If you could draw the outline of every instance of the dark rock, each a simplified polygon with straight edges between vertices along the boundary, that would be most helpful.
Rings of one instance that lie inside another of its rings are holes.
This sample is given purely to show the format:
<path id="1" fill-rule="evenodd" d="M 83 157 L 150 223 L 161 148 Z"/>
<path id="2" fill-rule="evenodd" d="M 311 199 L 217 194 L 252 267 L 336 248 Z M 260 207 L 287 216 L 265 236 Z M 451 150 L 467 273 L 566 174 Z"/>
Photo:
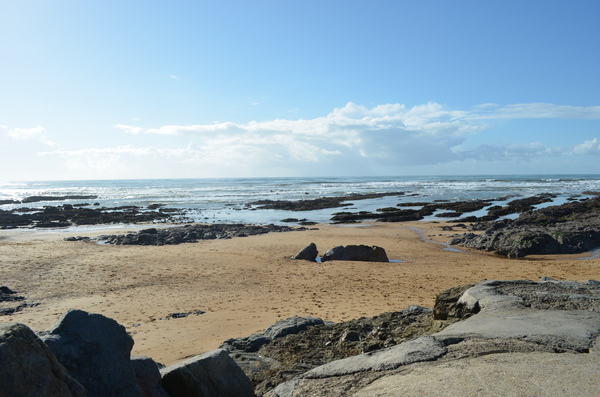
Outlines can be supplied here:
<path id="1" fill-rule="evenodd" d="M 390 262 L 384 249 L 376 246 L 356 245 L 349 245 L 347 246 L 337 246 L 329 250 L 323 255 L 322 260 L 323 262 L 333 260 L 358 261 L 381 262 Z"/>
<path id="2" fill-rule="evenodd" d="M 477 310 L 469 309 L 465 306 L 458 303 L 458 301 L 465 291 L 473 286 L 475 284 L 470 284 L 451 288 L 437 295 L 433 310 L 433 320 L 457 321 L 468 317 L 476 312 Z"/>
<path id="3" fill-rule="evenodd" d="M 21 296 L 16 295 L 16 292 L 12 290 L 8 287 L 7 286 L 4 286 L 0 287 L 0 302 L 15 301 L 23 301 L 25 298 Z"/>
<path id="4" fill-rule="evenodd" d="M 87 236 L 72 236 L 74 237 L 70 237 L 64 238 L 64 241 L 91 241 L 91 238 Z"/>
<path id="5" fill-rule="evenodd" d="M 165 368 L 160 370 L 163 387 L 171 397 L 184 397 L 191 396 L 214 397 L 255 397 L 253 385 L 241 369 L 228 354 L 226 350 L 218 349 Z"/>
<path id="6" fill-rule="evenodd" d="M 534 254 L 571 254 L 585 252 L 600 247 L 600 196 L 585 201 L 571 202 L 558 206 L 552 206 L 533 211 L 524 212 L 515 220 L 505 220 L 475 225 L 473 230 L 484 230 L 481 234 L 469 233 L 450 241 L 450 244 L 461 245 L 471 248 L 489 251 L 509 257 L 522 257 Z"/>
<path id="7" fill-rule="evenodd" d="M 306 211 L 331 208 L 343 207 L 353 205 L 346 202 L 351 201 L 370 199 L 392 196 L 400 196 L 404 194 L 404 192 L 392 192 L 390 193 L 380 193 L 358 194 L 353 194 L 345 196 L 333 197 L 326 197 L 309 200 L 288 201 L 286 200 L 262 200 L 251 203 L 251 205 L 255 205 L 259 209 L 271 209 L 297 211 Z"/>
<path id="8" fill-rule="evenodd" d="M 78 310 L 69 310 L 43 339 L 61 363 L 77 381 L 83 385 L 90 397 L 99 397 L 112 396 L 119 397 L 142 396 L 141 391 L 135 378 L 130 359 L 130 353 L 134 343 L 132 338 L 127 333 L 124 327 L 114 320 L 99 314 L 93 314 Z"/>
<path id="9" fill-rule="evenodd" d="M 190 315 L 198 315 L 205 314 L 205 312 L 201 310 L 195 310 L 197 311 L 185 312 L 179 312 L 171 313 L 165 318 L 170 319 L 176 319 L 188 317 Z"/>
<path id="10" fill-rule="evenodd" d="M 24 303 L 15 307 L 3 308 L 0 309 L 0 316 L 5 315 L 11 315 L 24 309 L 25 308 L 34 307 L 39 305 L 39 303 Z"/>
<path id="11" fill-rule="evenodd" d="M 260 334 L 256 334 L 241 338 L 235 338 L 225 341 L 221 347 L 230 351 L 240 351 L 250 353 L 258 351 L 260 347 L 272 342 L 275 339 L 283 337 L 290 334 L 295 334 L 305 330 L 310 327 L 324 324 L 323 320 L 319 318 L 294 316 L 277 322 Z"/>
<path id="12" fill-rule="evenodd" d="M 27 197 L 22 200 L 22 203 L 30 203 L 44 201 L 53 201 L 76 200 L 81 200 L 95 199 L 98 197 L 94 195 L 68 195 L 66 196 L 33 196 Z"/>
<path id="13" fill-rule="evenodd" d="M 153 228 L 143 230 L 137 233 L 130 233 L 126 235 L 118 235 L 102 236 L 98 239 L 108 244 L 125 245 L 175 245 L 183 243 L 191 243 L 199 240 L 224 239 L 277 232 L 299 231 L 307 229 L 302 227 L 294 228 L 288 226 L 268 225 L 221 224 L 195 224 L 183 226 L 160 229 Z"/>
<path id="14" fill-rule="evenodd" d="M 331 220 L 335 223 L 348 223 L 372 219 L 384 222 L 399 222 L 421 220 L 426 216 L 433 215 L 434 209 L 430 208 L 425 208 L 420 210 L 408 209 L 400 209 L 393 211 L 381 211 L 377 213 L 374 213 L 366 211 L 360 211 L 356 213 L 344 212 L 335 213 Z"/>
<path id="15" fill-rule="evenodd" d="M 0 210 L 0 228 L 6 229 L 22 227 L 65 227 L 73 225 L 86 225 L 120 223 L 138 223 L 158 221 L 164 222 L 175 219 L 177 213 L 167 213 L 162 208 L 157 211 L 145 210 L 132 206 L 125 206 L 113 208 L 84 208 L 74 205 L 67 204 L 60 206 L 46 206 L 42 209 L 26 208 L 16 208 L 9 211 Z"/>
<path id="16" fill-rule="evenodd" d="M 495 206 L 487 210 L 490 216 L 497 217 L 518 213 L 523 213 L 527 211 L 531 211 L 535 209 L 535 205 L 538 205 L 547 202 L 551 202 L 557 195 L 549 194 L 541 194 L 536 196 L 520 199 L 514 200 L 508 203 L 506 207 Z"/>
<path id="17" fill-rule="evenodd" d="M 156 362 L 150 358 L 145 356 L 135 355 L 131 357 L 131 361 L 136 380 L 142 392 L 142 397 L 170 397 L 162 386 L 160 371 Z"/>
<path id="18" fill-rule="evenodd" d="M 265 393 L 281 383 L 289 380 L 316 367 L 332 361 L 393 346 L 407 340 L 434 332 L 431 310 L 420 306 L 411 306 L 404 311 L 382 314 L 376 317 L 362 318 L 336 324 L 328 323 L 312 326 L 300 332 L 276 339 L 260 348 L 254 355 L 232 353 L 233 357 L 244 370 L 255 385 L 257 394 Z"/>
<path id="19" fill-rule="evenodd" d="M 265 330 L 262 334 L 272 340 L 303 331 L 312 326 L 324 324 L 323 320 L 319 318 L 294 316 L 277 322 Z"/>
<path id="20" fill-rule="evenodd" d="M 85 397 L 86 394 L 82 386 L 69 376 L 66 370 L 59 362 L 47 346 L 25 325 L 12 323 L 2 323 L 0 327 L 0 396 L 4 397 L 23 396 L 68 397 Z"/>
<path id="21" fill-rule="evenodd" d="M 315 262 L 318 255 L 318 251 L 315 243 L 311 243 L 306 247 L 304 248 L 291 258 L 294 259 L 299 259 L 312 261 Z"/>
<path id="22" fill-rule="evenodd" d="M 25 308 L 38 306 L 39 303 L 25 303 L 25 297 L 15 294 L 17 293 L 5 285 L 0 288 L 0 303 L 2 303 L 4 307 L 0 307 L 0 316 L 7 315 L 11 315 L 24 309 Z M 12 302 L 23 302 L 16 306 L 6 307 Z"/>

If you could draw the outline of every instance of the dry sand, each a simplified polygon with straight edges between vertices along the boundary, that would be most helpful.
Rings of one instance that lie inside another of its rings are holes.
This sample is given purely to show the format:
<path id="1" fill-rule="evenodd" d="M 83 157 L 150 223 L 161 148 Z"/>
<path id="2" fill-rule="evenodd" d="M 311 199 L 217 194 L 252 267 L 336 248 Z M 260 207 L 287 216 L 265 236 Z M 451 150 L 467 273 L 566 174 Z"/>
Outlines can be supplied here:
<path id="1" fill-rule="evenodd" d="M 0 321 L 25 323 L 36 331 L 48 330 L 68 309 L 79 309 L 108 316 L 124 325 L 136 341 L 132 353 L 147 355 L 167 365 L 218 347 L 226 339 L 260 332 L 278 320 L 296 315 L 321 317 L 325 320 L 338 321 L 405 309 L 409 305 L 432 306 L 438 293 L 451 287 L 487 279 L 538 279 L 542 276 L 573 280 L 600 279 L 600 259 L 577 260 L 573 257 L 560 257 L 512 260 L 481 252 L 450 252 L 437 243 L 423 241 L 415 228 L 423 229 L 426 239 L 445 242 L 453 232 L 441 231 L 442 222 L 412 222 L 393 224 L 364 224 L 360 226 L 317 225 L 318 230 L 291 232 L 159 247 L 101 245 L 91 242 L 65 242 L 63 238 L 72 235 L 99 235 L 108 232 L 88 229 L 57 232 L 22 230 L 0 230 L 0 285 L 6 285 L 26 297 L 27 302 L 41 304 L 10 316 L 0 317 Z M 322 264 L 290 259 L 295 253 L 313 241 L 321 253 L 337 245 L 361 244 L 382 246 L 386 250 L 390 259 L 403 262 L 377 263 L 337 261 Z M 166 319 L 170 313 L 198 311 L 203 310 L 205 314 L 176 319 Z"/>

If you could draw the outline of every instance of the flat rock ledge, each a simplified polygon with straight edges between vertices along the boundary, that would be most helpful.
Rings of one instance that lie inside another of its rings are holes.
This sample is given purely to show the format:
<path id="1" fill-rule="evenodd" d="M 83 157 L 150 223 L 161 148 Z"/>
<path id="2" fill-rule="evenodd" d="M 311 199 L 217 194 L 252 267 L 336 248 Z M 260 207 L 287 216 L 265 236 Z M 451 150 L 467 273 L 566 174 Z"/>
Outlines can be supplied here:
<path id="1" fill-rule="evenodd" d="M 531 395 L 557 396 L 568 395 L 595 396 L 600 385 L 600 339 L 600 282 L 591 280 L 584 282 L 559 281 L 544 277 L 540 282 L 487 280 L 476 284 L 462 293 L 456 304 L 472 315 L 446 327 L 441 331 L 414 339 L 389 348 L 327 363 L 279 385 L 264 396 L 271 397 L 321 396 L 386 397 L 399 396 L 477 396 L 500 395 L 522 396 Z"/>

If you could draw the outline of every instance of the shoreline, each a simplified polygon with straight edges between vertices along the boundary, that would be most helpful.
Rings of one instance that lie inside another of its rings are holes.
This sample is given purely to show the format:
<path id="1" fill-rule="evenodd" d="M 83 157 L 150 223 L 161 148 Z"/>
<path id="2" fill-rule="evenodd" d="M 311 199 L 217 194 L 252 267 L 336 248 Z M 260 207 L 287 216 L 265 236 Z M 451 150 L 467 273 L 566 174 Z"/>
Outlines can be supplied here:
<path id="1" fill-rule="evenodd" d="M 356 225 L 315 225 L 316 230 L 297 231 L 236 238 L 228 240 L 208 240 L 171 246 L 110 246 L 81 241 L 69 242 L 62 240 L 70 234 L 94 236 L 105 233 L 106 229 L 90 231 L 0 230 L 0 284 L 9 286 L 30 303 L 41 303 L 9 316 L 0 317 L 1 322 L 23 322 L 37 332 L 48 330 L 67 310 L 75 308 L 105 315 L 124 325 L 136 342 L 132 353 L 147 355 L 167 365 L 215 348 L 227 339 L 260 332 L 277 321 L 292 316 L 312 316 L 335 322 L 406 309 L 410 305 L 432 307 L 437 294 L 449 288 L 488 279 L 538 279 L 543 276 L 573 280 L 600 279 L 600 258 L 576 259 L 586 254 L 538 258 L 508 259 L 489 253 L 460 248 L 465 252 L 445 251 L 443 245 L 455 231 L 443 231 L 442 226 L 452 226 L 446 222 L 415 221 L 396 223 L 371 223 Z M 336 261 L 324 264 L 289 259 L 312 241 L 321 253 L 337 245 L 361 244 L 382 246 L 390 259 L 403 261 L 384 263 Z M 200 310 L 205 314 L 166 319 L 171 313 L 191 313 Z M 423 230 L 424 242 L 413 227 Z"/>

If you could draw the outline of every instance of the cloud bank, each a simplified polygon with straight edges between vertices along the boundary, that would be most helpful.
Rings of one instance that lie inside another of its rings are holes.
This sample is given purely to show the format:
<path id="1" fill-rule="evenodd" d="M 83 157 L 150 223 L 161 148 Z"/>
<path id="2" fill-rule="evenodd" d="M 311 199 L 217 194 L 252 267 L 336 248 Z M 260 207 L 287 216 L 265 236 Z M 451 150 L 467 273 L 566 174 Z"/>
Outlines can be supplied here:
<path id="1" fill-rule="evenodd" d="M 600 120 L 600 106 L 580 107 L 539 103 L 507 105 L 483 104 L 468 110 L 449 109 L 438 103 L 429 103 L 409 108 L 400 104 L 385 104 L 368 108 L 350 102 L 324 116 L 311 119 L 279 119 L 241 123 L 226 122 L 190 125 L 167 125 L 150 128 L 120 124 L 114 125 L 115 130 L 136 140 L 137 144 L 67 150 L 50 141 L 44 127 L 4 129 L 11 140 L 39 140 L 51 148 L 36 154 L 48 162 L 59 161 L 70 170 L 85 170 L 101 177 L 174 177 L 332 175 L 350 174 L 365 175 L 378 173 L 401 174 L 411 167 L 427 167 L 442 175 L 448 164 L 469 164 L 466 173 L 476 173 L 473 165 L 491 163 L 523 163 L 542 158 L 558 158 L 600 155 L 600 141 L 596 138 L 572 142 L 569 147 L 553 146 L 544 142 L 497 144 L 491 138 L 483 139 L 497 120 L 518 119 L 571 119 Z M 471 144 L 471 137 L 478 137 L 479 144 Z"/>

